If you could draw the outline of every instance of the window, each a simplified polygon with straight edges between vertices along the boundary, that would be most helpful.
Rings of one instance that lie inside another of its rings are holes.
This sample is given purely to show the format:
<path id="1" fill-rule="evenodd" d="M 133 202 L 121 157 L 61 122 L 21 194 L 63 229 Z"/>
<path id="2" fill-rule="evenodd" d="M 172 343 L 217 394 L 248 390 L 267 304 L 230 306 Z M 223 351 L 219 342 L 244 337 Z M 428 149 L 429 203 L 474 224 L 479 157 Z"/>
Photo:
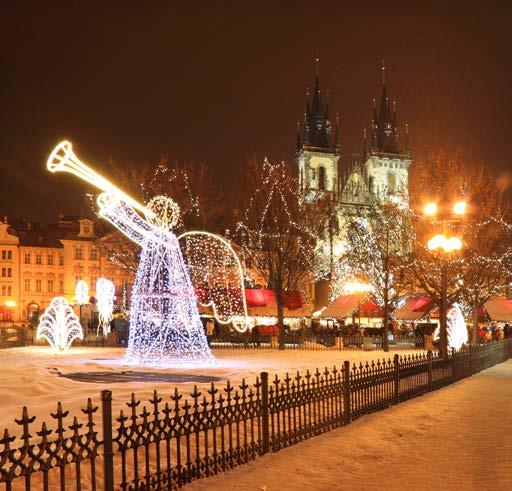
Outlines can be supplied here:
<path id="1" fill-rule="evenodd" d="M 82 276 L 75 276 L 75 284 L 79 281 L 83 280 L 82 279 Z"/>
<path id="2" fill-rule="evenodd" d="M 48 287 L 46 292 L 53 293 L 54 289 L 54 280 L 52 279 L 48 279 L 47 285 Z"/>
<path id="3" fill-rule="evenodd" d="M 62 293 L 63 293 L 64 289 L 64 282 L 65 281 L 61 280 L 59 282 L 59 292 Z"/>
<path id="4" fill-rule="evenodd" d="M 85 224 L 84 222 L 83 227 L 83 233 L 86 234 L 90 234 L 91 232 L 91 228 L 89 224 Z"/>
<path id="5" fill-rule="evenodd" d="M 396 183 L 396 176 L 394 172 L 388 172 L 387 175 L 387 189 L 388 193 L 392 194 L 395 193 Z"/>
<path id="6" fill-rule="evenodd" d="M 31 254 L 29 253 L 25 253 L 24 258 L 24 264 L 31 264 Z"/>
<path id="7" fill-rule="evenodd" d="M 12 295 L 12 286 L 7 286 L 7 295 L 10 296 Z"/>
<path id="8" fill-rule="evenodd" d="M 53 253 L 48 253 L 47 258 L 47 264 L 50 265 L 54 265 L 54 257 Z"/>
<path id="9" fill-rule="evenodd" d="M 98 249 L 96 247 L 92 247 L 90 251 L 90 260 L 98 260 Z"/>
<path id="10" fill-rule="evenodd" d="M 2 259 L 5 260 L 12 260 L 12 251 L 6 250 L 2 250 Z"/>
<path id="11" fill-rule="evenodd" d="M 77 247 L 75 250 L 75 260 L 83 260 L 83 248 L 81 247 Z"/>
<path id="12" fill-rule="evenodd" d="M 63 254 L 59 254 L 59 266 L 64 266 L 64 258 Z"/>
<path id="13" fill-rule="evenodd" d="M 12 268 L 2 268 L 2 277 L 12 277 Z"/>
<path id="14" fill-rule="evenodd" d="M 2 293 L 2 296 L 6 296 L 7 295 L 6 291 L 6 287 L 4 284 L 1 289 Z"/>
<path id="15" fill-rule="evenodd" d="M 36 279 L 35 282 L 35 288 L 36 292 L 41 292 L 42 290 L 42 280 L 40 279 Z"/>
<path id="16" fill-rule="evenodd" d="M 24 281 L 24 291 L 26 292 L 30 292 L 31 285 L 30 284 L 31 282 L 30 278 L 25 278 Z"/>
<path id="17" fill-rule="evenodd" d="M 35 264 L 37 265 L 41 265 L 42 263 L 42 254 L 39 252 L 37 252 L 36 255 Z"/>
<path id="18" fill-rule="evenodd" d="M 314 169 L 312 169 L 312 180 L 315 180 L 316 174 L 316 170 Z"/>
<path id="19" fill-rule="evenodd" d="M 321 190 L 325 190 L 325 169 L 322 165 L 320 168 L 319 166 L 318 181 L 318 189 Z"/>

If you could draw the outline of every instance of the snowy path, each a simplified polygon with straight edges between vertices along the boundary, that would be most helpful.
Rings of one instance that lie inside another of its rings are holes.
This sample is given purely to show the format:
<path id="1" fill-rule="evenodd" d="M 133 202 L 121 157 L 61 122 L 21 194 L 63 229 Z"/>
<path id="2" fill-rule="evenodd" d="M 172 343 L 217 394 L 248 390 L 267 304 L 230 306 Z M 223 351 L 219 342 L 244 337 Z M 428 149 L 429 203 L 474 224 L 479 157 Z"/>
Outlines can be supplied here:
<path id="1" fill-rule="evenodd" d="M 216 386 L 223 389 L 227 380 L 238 386 L 244 377 L 248 383 L 253 383 L 261 371 L 267 371 L 270 375 L 301 372 L 321 370 L 325 367 L 342 366 L 344 359 L 355 363 L 391 357 L 395 354 L 378 351 L 299 351 L 289 350 L 282 352 L 275 350 L 213 350 L 219 362 L 217 367 L 197 368 L 153 368 L 128 366 L 123 363 L 124 350 L 117 348 L 89 348 L 73 347 L 69 352 L 54 355 L 49 347 L 34 347 L 0 349 L 0 432 L 5 426 L 13 433 L 19 432 L 19 426 L 14 423 L 14 418 L 20 418 L 23 405 L 28 405 L 29 414 L 37 417 L 35 426 L 39 429 L 42 421 L 53 422 L 48 414 L 55 411 L 57 401 L 61 401 L 65 410 L 69 410 L 71 415 L 81 416 L 80 408 L 85 407 L 88 397 L 92 398 L 94 404 L 100 404 L 100 390 L 109 389 L 113 391 L 113 409 L 115 415 L 129 401 L 132 391 L 142 402 L 147 402 L 156 388 L 163 398 L 170 396 L 176 387 L 186 398 L 196 383 L 200 388 L 209 387 L 210 383 L 195 381 L 177 383 L 148 381 L 142 382 L 121 382 L 117 380 L 120 372 L 128 370 L 152 375 L 167 374 L 189 377 L 199 377 L 212 376 L 218 378 Z M 103 383 L 70 380 L 57 374 L 82 373 L 103 374 Z M 399 355 L 406 355 L 408 351 L 399 351 Z"/>
<path id="2" fill-rule="evenodd" d="M 456 384 L 375 414 L 365 416 L 347 427 L 338 429 L 276 453 L 267 455 L 232 471 L 188 485 L 187 490 L 265 490 L 269 491 L 338 490 L 491 490 L 496 491 L 512 489 L 512 360 L 488 370 Z"/>

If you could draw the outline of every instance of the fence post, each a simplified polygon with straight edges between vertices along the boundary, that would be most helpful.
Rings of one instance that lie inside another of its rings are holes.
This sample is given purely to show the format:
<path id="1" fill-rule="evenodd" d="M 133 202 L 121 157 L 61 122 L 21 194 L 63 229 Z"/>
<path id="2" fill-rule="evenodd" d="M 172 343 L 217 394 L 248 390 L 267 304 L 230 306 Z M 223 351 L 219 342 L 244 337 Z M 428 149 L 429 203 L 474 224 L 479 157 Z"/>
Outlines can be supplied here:
<path id="1" fill-rule="evenodd" d="M 113 451 L 112 438 L 112 392 L 109 390 L 104 390 L 101 392 L 102 408 L 103 432 L 104 473 L 104 491 L 114 491 Z"/>
<path id="2" fill-rule="evenodd" d="M 395 353 L 394 358 L 394 403 L 397 404 L 399 403 L 399 375 L 400 377 L 399 368 L 399 355 Z"/>
<path id="3" fill-rule="evenodd" d="M 432 351 L 428 349 L 427 355 L 428 373 L 427 371 L 428 379 L 428 391 L 432 391 L 433 372 L 432 361 Z"/>
<path id="4" fill-rule="evenodd" d="M 456 367 L 455 360 L 455 350 L 456 349 L 452 348 L 452 381 L 455 381 L 456 377 L 455 368 Z"/>
<path id="5" fill-rule="evenodd" d="M 261 384 L 261 393 L 262 409 L 261 413 L 262 429 L 262 437 L 261 454 L 265 454 L 269 452 L 269 403 L 268 376 L 268 372 L 260 372 Z"/>
<path id="6" fill-rule="evenodd" d="M 344 361 L 343 374 L 344 372 L 343 381 L 343 390 L 344 412 L 344 422 L 347 426 L 351 421 L 351 404 L 350 381 L 350 361 Z"/>

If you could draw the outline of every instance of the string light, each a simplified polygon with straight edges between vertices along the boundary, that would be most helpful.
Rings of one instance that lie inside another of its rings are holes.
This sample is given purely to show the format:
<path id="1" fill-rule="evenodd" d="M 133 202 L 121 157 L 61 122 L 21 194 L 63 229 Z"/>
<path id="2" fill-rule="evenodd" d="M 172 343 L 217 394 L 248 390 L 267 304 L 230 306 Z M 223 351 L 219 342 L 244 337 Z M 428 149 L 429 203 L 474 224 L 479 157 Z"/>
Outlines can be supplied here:
<path id="1" fill-rule="evenodd" d="M 98 335 L 100 334 L 100 328 L 105 337 L 110 331 L 110 322 L 112 319 L 113 307 L 115 296 L 115 287 L 112 281 L 105 278 L 99 278 L 96 283 L 96 295 L 98 312 L 99 316 Z"/>
<path id="2" fill-rule="evenodd" d="M 54 350 L 61 352 L 67 350 L 75 339 L 83 339 L 83 332 L 78 318 L 73 311 L 64 297 L 54 297 L 41 317 L 36 333 L 36 340 L 43 338 L 47 340 Z"/>
<path id="3" fill-rule="evenodd" d="M 82 305 L 87 304 L 87 303 L 89 299 L 89 288 L 87 284 L 84 280 L 80 280 L 76 283 L 75 290 L 75 295 L 76 301 L 78 305 Z"/>
<path id="4" fill-rule="evenodd" d="M 466 343 L 468 342 L 468 333 L 466 323 L 459 304 L 455 303 L 447 312 L 447 325 L 448 347 L 458 350 Z M 439 339 L 440 329 L 438 326 L 434 333 L 434 340 Z"/>
<path id="5" fill-rule="evenodd" d="M 107 220 L 142 248 L 139 265 L 132 290 L 128 346 L 125 356 L 125 361 L 130 364 L 159 366 L 167 364 L 188 365 L 206 365 L 216 363 L 207 342 L 203 326 L 198 313 L 195 293 L 176 237 L 171 231 L 163 229 L 141 218 L 131 207 L 114 196 L 104 193 L 98 197 L 101 216 Z"/>
<path id="6" fill-rule="evenodd" d="M 182 250 L 183 256 L 188 268 L 192 283 L 197 289 L 197 297 L 200 304 L 205 307 L 212 307 L 214 315 L 218 322 L 225 324 L 231 323 L 238 332 L 245 332 L 247 328 L 247 309 L 243 282 L 244 274 L 240 260 L 229 242 L 221 237 L 208 232 L 191 231 L 183 234 L 178 237 Z"/>

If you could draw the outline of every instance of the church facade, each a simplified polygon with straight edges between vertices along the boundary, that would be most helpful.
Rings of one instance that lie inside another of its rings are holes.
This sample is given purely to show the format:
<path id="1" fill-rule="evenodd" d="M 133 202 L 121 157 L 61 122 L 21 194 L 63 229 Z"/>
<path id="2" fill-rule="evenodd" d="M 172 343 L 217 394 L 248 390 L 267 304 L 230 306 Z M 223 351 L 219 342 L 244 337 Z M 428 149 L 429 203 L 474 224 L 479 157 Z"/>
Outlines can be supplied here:
<path id="1" fill-rule="evenodd" d="M 384 201 L 389 200 L 403 206 L 408 206 L 408 182 L 409 168 L 412 162 L 409 146 L 408 124 L 405 124 L 405 134 L 403 147 L 399 139 L 399 127 L 397 119 L 396 103 L 389 100 L 384 67 L 382 67 L 382 86 L 379 106 L 373 99 L 373 111 L 369 133 L 364 125 L 362 152 L 346 158 L 340 141 L 340 130 L 338 118 L 333 121 L 330 117 L 328 103 L 324 100 L 317 70 L 314 91 L 307 100 L 302 124 L 298 124 L 296 150 L 296 158 L 300 191 L 309 200 L 321 199 L 328 200 L 337 217 L 338 226 L 336 236 L 329 246 L 334 249 L 334 256 L 340 256 L 345 248 L 346 226 L 347 220 L 364 214 L 364 209 Z M 319 244 L 328 255 L 328 244 Z M 342 160 L 348 163 L 342 164 Z"/>

